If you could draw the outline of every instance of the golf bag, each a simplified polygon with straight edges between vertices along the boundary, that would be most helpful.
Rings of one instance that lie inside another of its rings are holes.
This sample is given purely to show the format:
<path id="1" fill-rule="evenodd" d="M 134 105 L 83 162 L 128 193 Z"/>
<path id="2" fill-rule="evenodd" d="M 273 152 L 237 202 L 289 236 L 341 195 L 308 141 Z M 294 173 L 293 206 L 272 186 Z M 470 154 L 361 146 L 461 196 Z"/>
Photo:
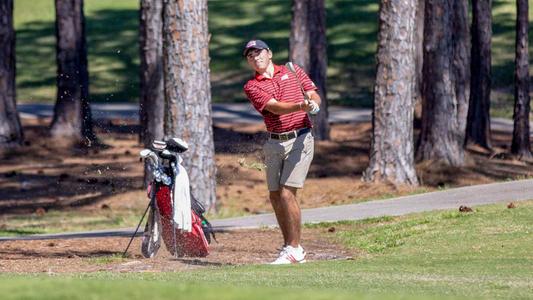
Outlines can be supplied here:
<path id="1" fill-rule="evenodd" d="M 154 141 L 152 150 L 146 149 L 141 152 L 141 156 L 146 158 L 149 173 L 152 178 L 148 186 L 148 197 L 150 198 L 149 213 L 142 240 L 141 251 L 144 257 L 150 258 L 156 255 L 160 247 L 162 239 L 169 253 L 178 257 L 188 256 L 193 257 L 206 257 L 209 253 L 209 245 L 211 237 L 215 238 L 212 226 L 204 216 L 205 208 L 191 195 L 187 173 L 181 163 L 183 158 L 178 154 L 187 150 L 187 144 L 181 140 L 174 138 L 164 142 Z"/>

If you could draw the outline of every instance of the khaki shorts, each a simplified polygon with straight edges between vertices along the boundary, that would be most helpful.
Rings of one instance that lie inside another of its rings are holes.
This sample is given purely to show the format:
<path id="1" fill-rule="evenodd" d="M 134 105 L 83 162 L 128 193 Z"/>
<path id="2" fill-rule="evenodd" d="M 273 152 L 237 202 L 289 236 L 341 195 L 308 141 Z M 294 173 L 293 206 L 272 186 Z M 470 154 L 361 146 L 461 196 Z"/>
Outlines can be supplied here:
<path id="1" fill-rule="evenodd" d="M 278 191 L 282 185 L 298 188 L 302 188 L 308 172 L 314 153 L 314 138 L 311 132 L 308 132 L 290 140 L 285 141 L 274 139 L 268 139 L 263 148 L 265 157 L 267 184 L 269 191 Z"/>

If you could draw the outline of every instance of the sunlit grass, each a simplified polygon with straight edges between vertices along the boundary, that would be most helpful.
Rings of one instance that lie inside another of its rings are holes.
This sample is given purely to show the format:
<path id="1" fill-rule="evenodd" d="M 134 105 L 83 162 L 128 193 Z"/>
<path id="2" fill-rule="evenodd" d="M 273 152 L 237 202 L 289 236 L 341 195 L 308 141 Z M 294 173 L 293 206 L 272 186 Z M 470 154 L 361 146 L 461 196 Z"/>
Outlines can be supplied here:
<path id="1" fill-rule="evenodd" d="M 293 266 L 278 266 L 260 265 L 207 267 L 190 271 L 167 273 L 120 273 L 104 272 L 70 275 L 40 276 L 0 275 L 0 286 L 5 299 L 124 299 L 144 299 L 148 290 L 150 299 L 173 299 L 188 298 L 211 299 L 264 299 L 276 298 L 291 299 L 494 299 L 530 299 L 533 294 L 533 256 L 530 250 L 533 243 L 533 201 L 516 202 L 516 208 L 508 209 L 505 204 L 500 204 L 475 207 L 472 213 L 463 213 L 453 210 L 415 214 L 399 217 L 382 217 L 353 222 L 322 223 L 308 226 L 316 228 L 335 228 L 334 233 L 328 233 L 332 240 L 354 249 L 354 259 L 348 260 L 322 261 Z M 89 262 L 96 265 L 121 264 L 124 260 L 116 254 L 97 258 L 88 258 Z"/>

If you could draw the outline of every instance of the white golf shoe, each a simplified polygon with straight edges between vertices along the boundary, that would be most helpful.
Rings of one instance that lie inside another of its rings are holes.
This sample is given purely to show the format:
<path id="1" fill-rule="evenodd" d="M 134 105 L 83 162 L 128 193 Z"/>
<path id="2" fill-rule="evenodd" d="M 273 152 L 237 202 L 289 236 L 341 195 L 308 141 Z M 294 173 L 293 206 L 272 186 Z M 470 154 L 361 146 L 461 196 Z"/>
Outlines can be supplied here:
<path id="1" fill-rule="evenodd" d="M 286 264 L 290 264 L 305 263 L 306 261 L 305 259 L 306 253 L 303 248 L 299 245 L 298 247 L 293 247 L 288 245 L 282 248 L 277 259 L 271 263 L 269 264 L 275 265 Z"/>

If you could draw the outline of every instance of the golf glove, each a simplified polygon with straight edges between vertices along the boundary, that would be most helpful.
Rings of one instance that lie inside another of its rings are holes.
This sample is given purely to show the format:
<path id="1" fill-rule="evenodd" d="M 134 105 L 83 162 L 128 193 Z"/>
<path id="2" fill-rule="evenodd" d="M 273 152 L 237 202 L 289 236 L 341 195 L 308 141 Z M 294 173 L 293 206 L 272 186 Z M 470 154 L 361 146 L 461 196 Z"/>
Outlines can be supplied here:
<path id="1" fill-rule="evenodd" d="M 320 110 L 319 105 L 315 102 L 311 100 L 309 102 L 312 108 L 312 109 L 309 113 L 312 115 L 316 115 Z"/>

